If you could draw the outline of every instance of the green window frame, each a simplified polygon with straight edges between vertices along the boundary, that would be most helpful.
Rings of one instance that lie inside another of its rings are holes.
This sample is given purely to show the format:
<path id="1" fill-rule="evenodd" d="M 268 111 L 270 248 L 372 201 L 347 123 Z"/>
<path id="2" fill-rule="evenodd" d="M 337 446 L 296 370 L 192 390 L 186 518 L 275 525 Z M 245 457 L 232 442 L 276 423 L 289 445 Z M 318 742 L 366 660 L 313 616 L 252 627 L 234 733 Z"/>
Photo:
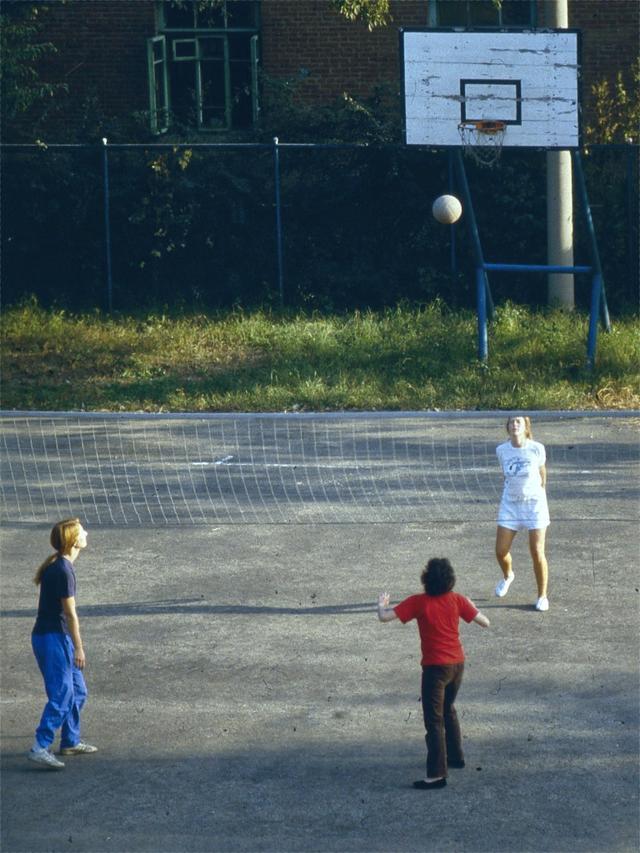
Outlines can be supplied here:
<path id="1" fill-rule="evenodd" d="M 259 114 L 259 0 L 221 0 L 214 4 L 206 4 L 199 0 L 183 0 L 179 4 L 168 0 L 156 0 L 156 28 L 160 37 L 166 40 L 164 69 L 174 112 L 174 118 L 194 125 L 202 132 L 227 131 L 234 127 L 249 126 L 257 121 Z M 152 130 L 157 123 L 157 106 L 151 103 Z M 157 93 L 157 82 L 150 77 L 150 93 Z"/>
<path id="2" fill-rule="evenodd" d="M 152 132 L 157 135 L 166 132 L 169 127 L 170 105 L 166 40 L 164 36 L 158 36 L 147 39 L 147 63 L 149 86 L 149 100 L 150 124 Z"/>
<path id="3" fill-rule="evenodd" d="M 535 28 L 537 24 L 537 5 L 536 0 L 503 0 L 498 5 L 491 0 L 431 0 L 429 26 L 476 28 L 489 27 L 530 27 Z"/>

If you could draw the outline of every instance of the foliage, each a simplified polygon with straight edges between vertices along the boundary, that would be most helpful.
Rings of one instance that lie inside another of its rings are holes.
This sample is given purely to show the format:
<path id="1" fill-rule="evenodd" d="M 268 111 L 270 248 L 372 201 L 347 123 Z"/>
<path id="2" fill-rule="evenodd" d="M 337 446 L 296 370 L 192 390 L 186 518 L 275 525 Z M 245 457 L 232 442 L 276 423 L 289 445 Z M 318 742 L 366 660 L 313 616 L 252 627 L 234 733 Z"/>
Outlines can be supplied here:
<path id="1" fill-rule="evenodd" d="M 594 100 L 592 113 L 594 117 L 593 122 L 586 129 L 586 140 L 591 143 L 640 143 L 640 59 L 637 59 L 630 71 L 629 79 L 619 70 L 612 86 L 607 78 L 600 81 L 591 88 Z"/>
<path id="2" fill-rule="evenodd" d="M 396 89 L 390 85 L 377 85 L 367 98 L 356 98 L 346 92 L 333 102 L 322 104 L 309 103 L 305 98 L 306 74 L 302 72 L 292 78 L 274 78 L 263 74 L 261 79 L 263 106 L 260 121 L 251 137 L 244 133 L 243 138 L 270 142 L 276 135 L 283 141 L 317 143 L 387 144 L 401 141 L 401 119 Z"/>
<path id="3" fill-rule="evenodd" d="M 39 62 L 45 57 L 56 52 L 54 45 L 49 42 L 39 40 L 43 26 L 41 17 L 48 9 L 40 3 L 20 2 L 16 0 L 4 0 L 0 12 L 0 52 L 2 56 L 1 73 L 1 98 L 2 120 L 4 128 L 20 115 L 50 99 L 58 92 L 66 89 L 65 84 L 53 84 L 42 80 L 37 67 Z"/>
<path id="4" fill-rule="evenodd" d="M 365 24 L 370 31 L 381 26 L 386 26 L 392 22 L 390 0 L 331 0 L 333 6 L 347 19 L 351 21 L 359 21 Z M 492 0 L 494 6 L 499 9 L 502 4 L 502 0 Z"/>
<path id="5" fill-rule="evenodd" d="M 347 19 L 353 21 L 362 21 L 371 30 L 377 27 L 388 25 L 391 21 L 390 0 L 332 0 L 332 5 Z"/>
<path id="6" fill-rule="evenodd" d="M 476 360 L 476 319 L 473 311 L 452 312 L 438 300 L 420 308 L 404 304 L 391 309 L 326 315 L 307 312 L 152 313 L 112 316 L 46 311 L 32 301 L 6 310 L 1 321 L 3 348 L 3 408 L 50 410 L 245 411 L 372 409 L 394 410 L 463 409 L 585 409 L 638 407 L 640 331 L 637 317 L 617 322 L 612 332 L 599 337 L 597 363 L 592 373 L 585 368 L 587 317 L 548 310 L 537 312 L 508 302 L 498 309 L 489 337 L 490 360 L 487 366 Z"/>
<path id="7" fill-rule="evenodd" d="M 327 311 L 391 307 L 404 299 L 424 304 L 438 297 L 451 307 L 474 307 L 473 261 L 466 217 L 454 231 L 437 224 L 429 213 L 433 199 L 450 188 L 447 154 L 401 146 L 398 100 L 392 87 L 379 87 L 367 100 L 345 95 L 332 104 L 312 107 L 304 99 L 305 76 L 284 80 L 264 79 L 264 98 L 269 107 L 251 135 L 225 137 L 225 141 L 258 142 L 263 148 L 205 148 L 201 136 L 182 128 L 161 140 L 176 147 L 108 148 L 113 295 L 115 308 L 131 309 L 168 304 L 214 309 L 279 305 L 280 299 L 275 233 L 275 184 L 273 139 L 315 144 L 312 148 L 279 148 L 283 238 L 283 296 L 286 306 Z M 34 293 L 46 304 L 76 309 L 107 305 L 101 140 L 148 143 L 140 124 L 125 125 L 105 119 L 96 100 L 86 100 L 81 135 L 96 145 L 64 151 L 43 147 L 39 152 L 5 151 L 1 230 L 5 305 Z M 477 219 L 487 260 L 545 263 L 544 155 L 539 152 L 504 151 L 499 173 L 467 163 Z M 603 266 L 611 312 L 636 308 L 633 270 L 625 161 L 613 153 L 592 151 L 586 162 L 588 186 L 595 206 L 596 229 L 604 238 Z M 533 305 L 545 303 L 541 276 L 492 275 L 490 284 L 496 304 L 508 299 Z M 577 290 L 578 306 L 588 308 L 589 289 L 580 278 Z M 451 238 L 455 234 L 455 271 L 451 267 Z M 579 261 L 588 257 L 587 245 L 580 247 Z"/>
<path id="8" fill-rule="evenodd" d="M 346 104 L 333 124 L 327 114 L 315 116 L 317 129 L 373 139 L 370 145 L 279 148 L 284 300 L 286 306 L 329 311 L 388 307 L 403 299 L 426 303 L 439 296 L 451 307 L 474 307 L 474 270 L 467 216 L 453 231 L 436 223 L 429 211 L 434 197 L 450 189 L 446 154 L 375 141 L 393 136 L 393 125 L 377 121 L 375 109 Z M 216 310 L 234 305 L 252 308 L 279 304 L 275 217 L 274 152 L 272 144 L 246 149 L 187 147 L 109 149 L 110 217 L 114 306 L 123 309 L 180 304 Z M 2 198 L 2 247 L 5 305 L 33 292 L 47 305 L 78 307 L 106 306 L 102 144 L 72 150 L 6 151 Z M 467 163 L 467 171 L 486 258 L 491 261 L 545 263 L 544 153 L 504 151 L 499 173 Z M 634 310 L 636 291 L 629 207 L 627 165 L 615 150 L 593 149 L 584 161 L 611 312 Z M 507 299 L 539 306 L 545 299 L 543 276 L 491 274 L 492 295 L 498 304 Z M 584 228 L 576 211 L 579 263 L 589 261 Z M 589 280 L 577 278 L 577 305 L 588 308 Z M 451 270 L 451 238 L 455 235 L 456 270 Z M 272 128 L 262 127 L 262 141 L 271 143 Z"/>

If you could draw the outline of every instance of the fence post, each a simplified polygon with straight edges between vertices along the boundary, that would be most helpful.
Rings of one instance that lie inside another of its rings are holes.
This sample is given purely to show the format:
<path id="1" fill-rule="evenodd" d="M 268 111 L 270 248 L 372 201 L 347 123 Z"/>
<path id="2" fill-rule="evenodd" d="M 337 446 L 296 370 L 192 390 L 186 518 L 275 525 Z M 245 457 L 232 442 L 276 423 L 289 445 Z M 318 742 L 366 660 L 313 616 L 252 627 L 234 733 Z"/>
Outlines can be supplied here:
<path id="1" fill-rule="evenodd" d="M 104 217 L 105 239 L 106 272 L 107 282 L 107 301 L 108 313 L 111 313 L 113 309 L 113 293 L 112 270 L 110 214 L 110 196 L 109 173 L 107 147 L 108 143 L 107 138 L 102 138 L 103 152 L 103 175 L 104 197 Z"/>
<path id="2" fill-rule="evenodd" d="M 282 228 L 280 178 L 279 142 L 278 137 L 273 137 L 274 167 L 275 206 L 276 218 L 276 237 L 277 259 L 277 272 L 280 303 L 280 308 L 284 307 L 283 263 L 283 251 Z"/>

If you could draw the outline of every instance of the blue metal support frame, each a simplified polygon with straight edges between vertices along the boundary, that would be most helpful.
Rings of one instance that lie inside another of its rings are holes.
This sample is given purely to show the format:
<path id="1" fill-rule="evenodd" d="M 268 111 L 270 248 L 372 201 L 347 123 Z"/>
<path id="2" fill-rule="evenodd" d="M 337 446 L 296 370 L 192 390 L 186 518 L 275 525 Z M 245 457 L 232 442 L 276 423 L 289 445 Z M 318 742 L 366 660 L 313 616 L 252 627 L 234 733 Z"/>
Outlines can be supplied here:
<path id="1" fill-rule="evenodd" d="M 461 151 L 457 149 L 455 162 L 464 201 L 464 205 L 471 235 L 473 251 L 476 269 L 476 286 L 478 341 L 478 358 L 484 362 L 488 359 L 487 312 L 492 319 L 494 311 L 494 307 L 488 280 L 480 237 Z"/>
<path id="2" fill-rule="evenodd" d="M 469 227 L 476 269 L 476 289 L 478 344 L 478 359 L 485 363 L 488 359 L 487 302 L 493 316 L 493 306 L 487 272 L 515 272 L 592 274 L 589 328 L 587 342 L 587 362 L 589 369 L 594 367 L 597 342 L 598 318 L 601 305 L 603 310 L 603 322 L 607 331 L 611 330 L 599 255 L 579 152 L 573 152 L 573 158 L 580 196 L 589 232 L 592 261 L 590 266 L 583 265 L 565 266 L 558 265 L 536 264 L 492 263 L 485 261 L 462 154 L 458 148 L 455 159 Z"/>
<path id="3" fill-rule="evenodd" d="M 573 161 L 577 184 L 589 237 L 589 243 L 593 267 L 596 273 L 601 279 L 601 295 L 600 306 L 602 310 L 603 322 L 606 332 L 610 331 L 610 320 L 598 247 L 586 186 L 581 156 L 579 150 L 574 150 L 573 155 Z"/>

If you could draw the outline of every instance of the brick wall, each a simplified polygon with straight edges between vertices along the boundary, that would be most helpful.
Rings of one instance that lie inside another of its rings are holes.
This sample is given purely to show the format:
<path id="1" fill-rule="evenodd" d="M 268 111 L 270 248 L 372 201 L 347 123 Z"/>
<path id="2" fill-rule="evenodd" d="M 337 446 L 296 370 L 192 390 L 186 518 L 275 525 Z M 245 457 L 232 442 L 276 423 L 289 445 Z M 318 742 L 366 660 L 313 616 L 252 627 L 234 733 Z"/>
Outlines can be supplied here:
<path id="1" fill-rule="evenodd" d="M 364 24 L 348 21 L 335 11 L 328 0 L 262 0 L 262 59 L 264 72 L 275 77 L 295 77 L 302 68 L 309 73 L 300 89 L 301 94 L 311 102 L 326 102 L 334 99 L 346 91 L 357 96 L 366 96 L 377 83 L 399 81 L 398 27 L 426 27 L 428 0 L 392 0 L 393 23 L 389 26 L 370 32 Z"/>
<path id="2" fill-rule="evenodd" d="M 278 77 L 295 77 L 302 67 L 311 73 L 299 91 L 311 101 L 328 101 L 345 91 L 364 97 L 376 83 L 396 80 L 399 74 L 398 27 L 423 27 L 427 25 L 429 0 L 392 0 L 393 23 L 388 27 L 370 33 L 364 25 L 346 21 L 331 6 L 329 0 L 263 0 L 263 67 L 268 74 Z M 627 71 L 638 54 L 640 26 L 640 2 L 636 0 L 569 0 L 569 25 L 582 31 L 582 92 L 584 111 L 588 118 L 592 84 L 602 79 L 614 80 L 618 70 Z M 547 3 L 542 0 L 539 4 L 539 26 L 546 26 Z"/>
<path id="3" fill-rule="evenodd" d="M 64 4 L 52 4 L 42 20 L 45 25 L 44 37 L 56 46 L 58 53 L 43 63 L 42 71 L 44 79 L 68 84 L 69 94 L 63 97 L 64 124 L 68 126 L 80 122 L 82 101 L 86 96 L 95 94 L 105 115 L 129 115 L 132 111 L 149 109 L 146 52 L 146 39 L 154 35 L 154 12 L 152 0 L 136 0 L 132 3 L 121 0 L 72 0 Z M 64 128 L 57 121 L 55 130 L 57 135 L 64 134 Z"/>
<path id="4" fill-rule="evenodd" d="M 369 32 L 365 25 L 348 21 L 334 11 L 329 0 L 262 0 L 262 67 L 266 73 L 277 78 L 296 77 L 302 68 L 309 72 L 298 92 L 311 103 L 332 101 L 346 91 L 356 96 L 366 96 L 377 83 L 399 83 L 398 27 L 424 27 L 427 23 L 429 0 L 392 0 L 392 25 Z M 59 123 L 53 141 L 62 141 L 66 129 L 79 121 L 81 99 L 95 91 L 105 114 L 125 116 L 136 110 L 148 110 L 146 39 L 154 34 L 153 0 L 71 0 L 64 4 L 52 4 L 45 18 L 45 37 L 55 43 L 60 53 L 43 66 L 45 79 L 67 83 L 69 90 L 64 109 L 64 127 Z M 602 78 L 614 79 L 618 69 L 627 70 L 638 53 L 640 6 L 639 0 L 569 0 L 570 26 L 583 30 L 583 97 L 587 119 L 592 85 Z M 539 26 L 545 26 L 545 2 L 540 2 Z"/>
<path id="5" fill-rule="evenodd" d="M 636 0 L 597 0 L 569 0 L 569 25 L 582 30 L 582 92 L 583 114 L 587 122 L 593 98 L 591 90 L 595 82 L 605 79 L 614 81 L 618 71 L 622 71 L 631 87 L 630 68 L 639 55 L 640 33 L 640 3 Z"/>

